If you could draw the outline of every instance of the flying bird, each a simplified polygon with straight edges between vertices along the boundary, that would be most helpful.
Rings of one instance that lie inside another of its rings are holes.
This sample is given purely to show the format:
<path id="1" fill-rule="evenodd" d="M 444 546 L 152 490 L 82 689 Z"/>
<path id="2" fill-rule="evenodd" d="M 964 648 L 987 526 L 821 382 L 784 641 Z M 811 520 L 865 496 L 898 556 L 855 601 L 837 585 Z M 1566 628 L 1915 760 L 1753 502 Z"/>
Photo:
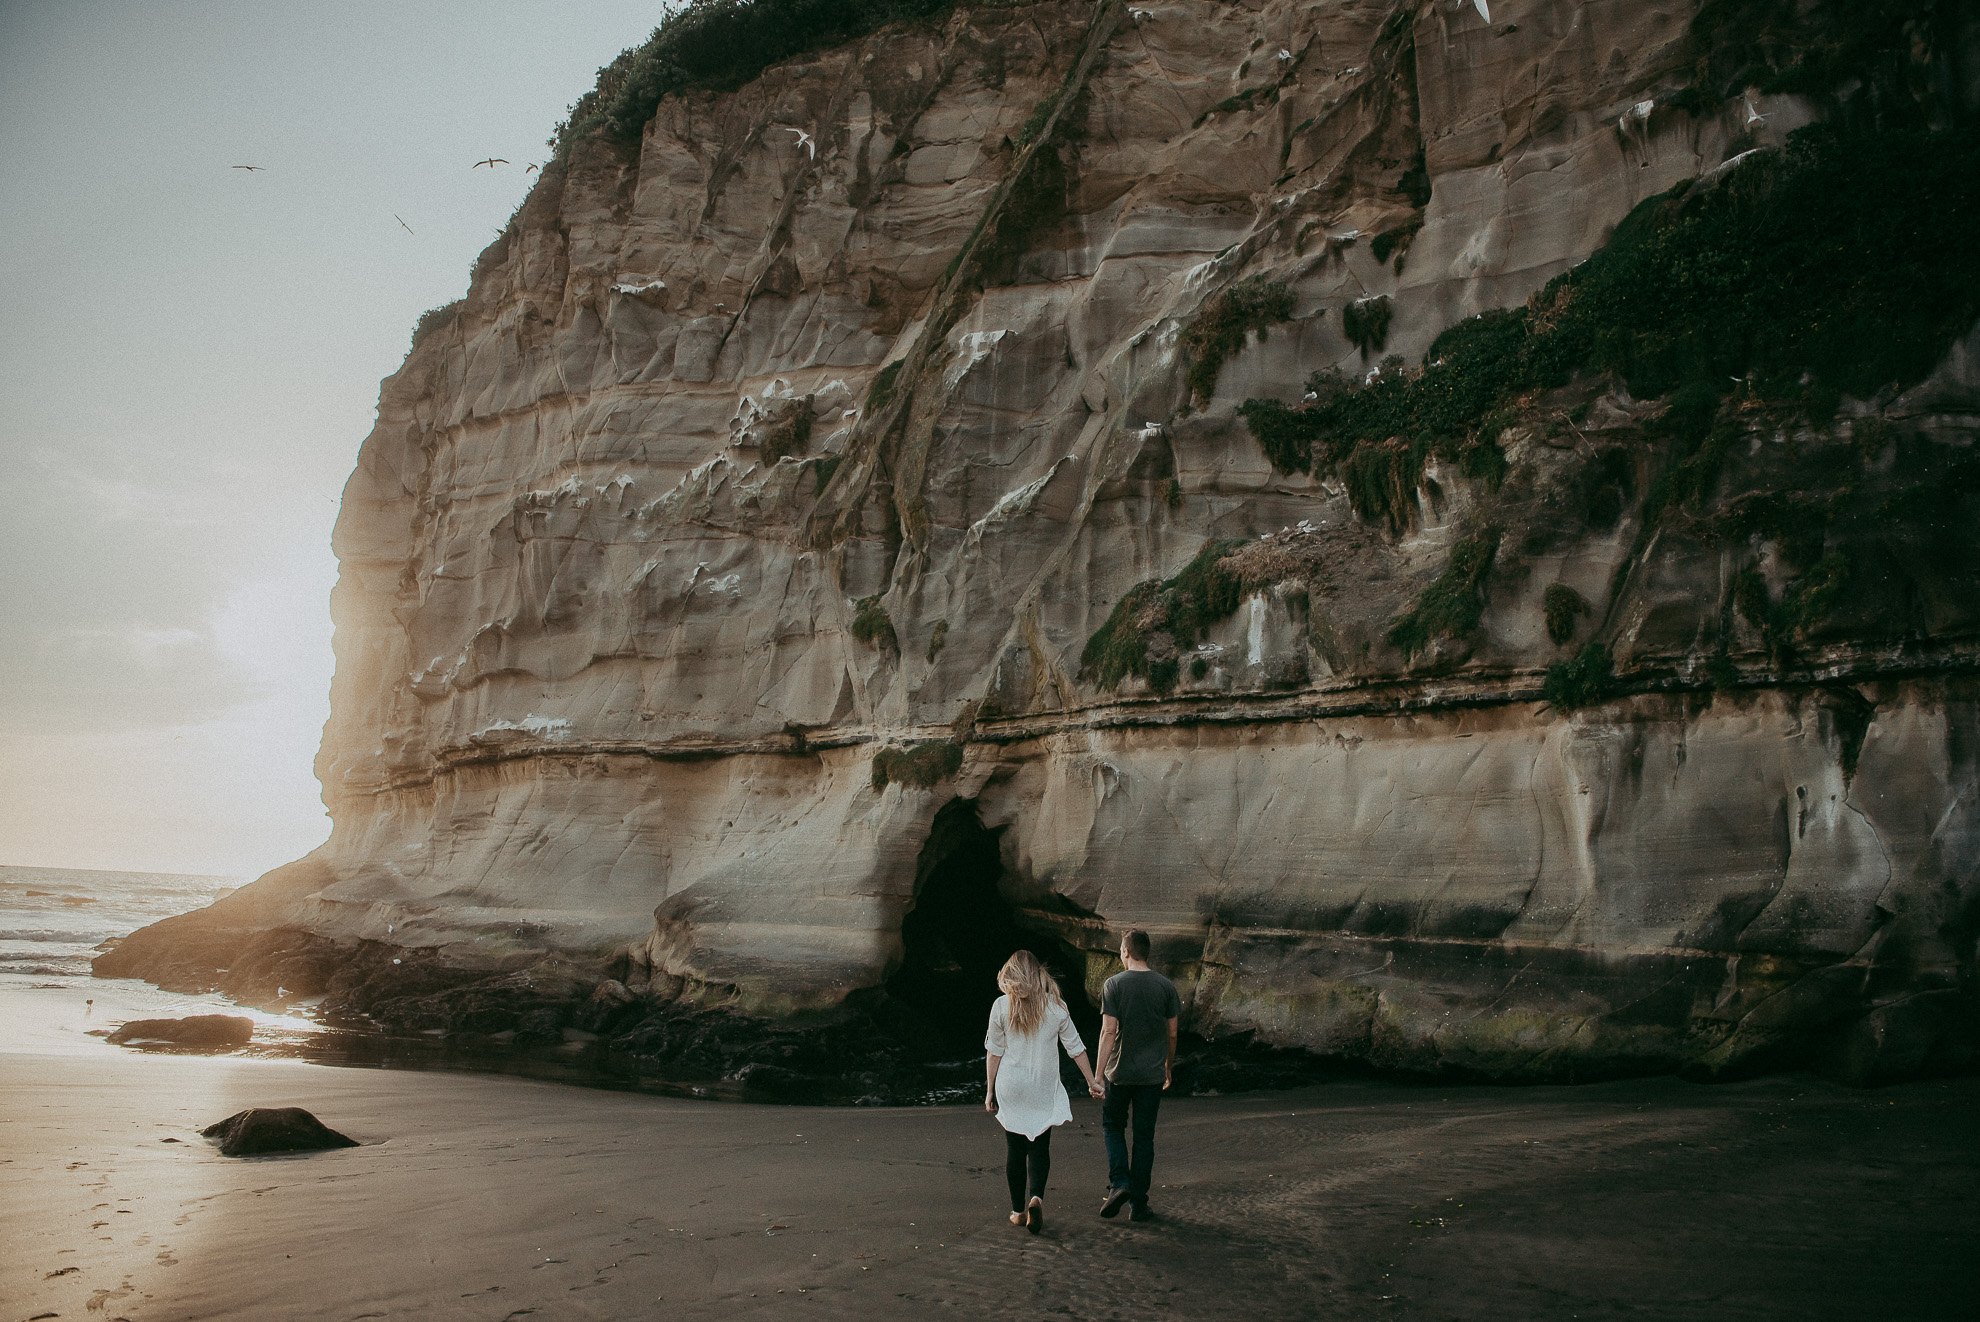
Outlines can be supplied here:
<path id="1" fill-rule="evenodd" d="M 474 164 L 473 168 L 479 168 L 483 166 L 492 167 L 499 164 L 505 164 L 509 163 L 506 159 L 500 158 L 489 158 Z"/>
<path id="2" fill-rule="evenodd" d="M 531 164 L 526 167 L 526 173 L 535 172 L 540 168 L 537 164 Z"/>
<path id="3" fill-rule="evenodd" d="M 811 135 L 800 129 L 785 127 L 783 131 L 793 132 L 798 135 L 798 145 L 806 148 L 810 157 L 815 159 L 815 144 Z"/>
<path id="4" fill-rule="evenodd" d="M 401 217 L 394 213 L 394 219 L 410 234 L 414 233 Z"/>
<path id="5" fill-rule="evenodd" d="M 1745 114 L 1745 127 L 1749 130 L 1766 121 L 1767 116 L 1759 112 L 1753 101 L 1751 90 L 1749 89 L 1743 93 L 1743 102 Z"/>
<path id="6" fill-rule="evenodd" d="M 253 172 L 262 171 L 266 168 L 250 165 L 233 165 L 231 168 Z"/>

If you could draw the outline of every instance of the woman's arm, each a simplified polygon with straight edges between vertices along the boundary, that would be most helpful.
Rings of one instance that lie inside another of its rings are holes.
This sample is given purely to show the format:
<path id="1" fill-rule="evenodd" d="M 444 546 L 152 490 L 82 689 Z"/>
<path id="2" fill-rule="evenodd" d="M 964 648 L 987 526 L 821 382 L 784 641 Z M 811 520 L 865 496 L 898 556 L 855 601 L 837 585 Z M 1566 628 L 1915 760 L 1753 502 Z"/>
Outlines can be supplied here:
<path id="1" fill-rule="evenodd" d="M 986 1111 L 994 1114 L 997 1110 L 995 1095 L 995 1085 L 1002 1057 L 995 1054 L 987 1054 L 986 1059 L 986 1095 L 984 1104 Z"/>
<path id="2" fill-rule="evenodd" d="M 1073 1062 L 1079 1070 L 1087 1083 L 1089 1094 L 1096 1098 L 1104 1097 L 1104 1090 L 1089 1061 L 1086 1052 L 1083 1050 L 1073 1056 Z"/>

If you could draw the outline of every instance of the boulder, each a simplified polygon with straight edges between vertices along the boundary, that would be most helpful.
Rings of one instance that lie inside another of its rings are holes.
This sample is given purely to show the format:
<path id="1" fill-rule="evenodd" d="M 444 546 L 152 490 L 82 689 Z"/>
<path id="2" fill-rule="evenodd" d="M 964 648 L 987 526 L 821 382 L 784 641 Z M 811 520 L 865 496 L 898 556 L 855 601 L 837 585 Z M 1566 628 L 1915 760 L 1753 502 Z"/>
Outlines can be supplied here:
<path id="1" fill-rule="evenodd" d="M 324 1125 L 307 1110 L 295 1107 L 248 1108 L 202 1130 L 201 1136 L 216 1140 L 222 1153 L 230 1157 L 280 1152 L 321 1150 L 358 1146 L 356 1141 Z"/>

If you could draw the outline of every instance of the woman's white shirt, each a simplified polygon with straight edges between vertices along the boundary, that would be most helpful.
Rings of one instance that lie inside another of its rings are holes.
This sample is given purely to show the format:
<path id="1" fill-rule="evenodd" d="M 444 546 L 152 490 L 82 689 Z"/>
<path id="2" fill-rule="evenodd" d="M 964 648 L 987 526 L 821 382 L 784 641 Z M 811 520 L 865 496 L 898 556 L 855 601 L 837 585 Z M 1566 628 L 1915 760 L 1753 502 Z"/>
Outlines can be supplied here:
<path id="1" fill-rule="evenodd" d="M 1009 996 L 1000 996 L 991 1009 L 985 1044 L 986 1052 L 1003 1058 L 996 1079 L 997 1118 L 1006 1130 L 1034 1139 L 1046 1129 L 1072 1121 L 1070 1103 L 1059 1074 L 1058 1051 L 1062 1045 L 1069 1056 L 1077 1056 L 1086 1050 L 1064 1004 L 1051 1003 L 1034 1032 L 1020 1035 L 1011 1029 L 1009 1019 Z"/>

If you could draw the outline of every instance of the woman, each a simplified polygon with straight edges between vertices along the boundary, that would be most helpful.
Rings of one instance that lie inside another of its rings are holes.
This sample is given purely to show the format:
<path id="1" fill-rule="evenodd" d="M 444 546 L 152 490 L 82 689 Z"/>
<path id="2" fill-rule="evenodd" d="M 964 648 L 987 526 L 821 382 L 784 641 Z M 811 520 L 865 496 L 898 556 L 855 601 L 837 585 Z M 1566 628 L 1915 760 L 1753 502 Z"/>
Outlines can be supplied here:
<path id="1" fill-rule="evenodd" d="M 1088 1083 L 1089 1093 L 1101 1095 L 1101 1088 L 1054 979 L 1031 952 L 1020 950 L 1011 956 L 996 977 L 1002 994 L 991 1009 L 986 1040 L 986 1110 L 995 1115 L 1007 1133 L 1006 1171 L 1012 1207 L 1010 1221 L 1037 1235 L 1043 1226 L 1043 1196 L 1050 1169 L 1050 1129 L 1072 1121 L 1069 1101 L 1058 1072 L 1058 1048 L 1062 1045 Z"/>

